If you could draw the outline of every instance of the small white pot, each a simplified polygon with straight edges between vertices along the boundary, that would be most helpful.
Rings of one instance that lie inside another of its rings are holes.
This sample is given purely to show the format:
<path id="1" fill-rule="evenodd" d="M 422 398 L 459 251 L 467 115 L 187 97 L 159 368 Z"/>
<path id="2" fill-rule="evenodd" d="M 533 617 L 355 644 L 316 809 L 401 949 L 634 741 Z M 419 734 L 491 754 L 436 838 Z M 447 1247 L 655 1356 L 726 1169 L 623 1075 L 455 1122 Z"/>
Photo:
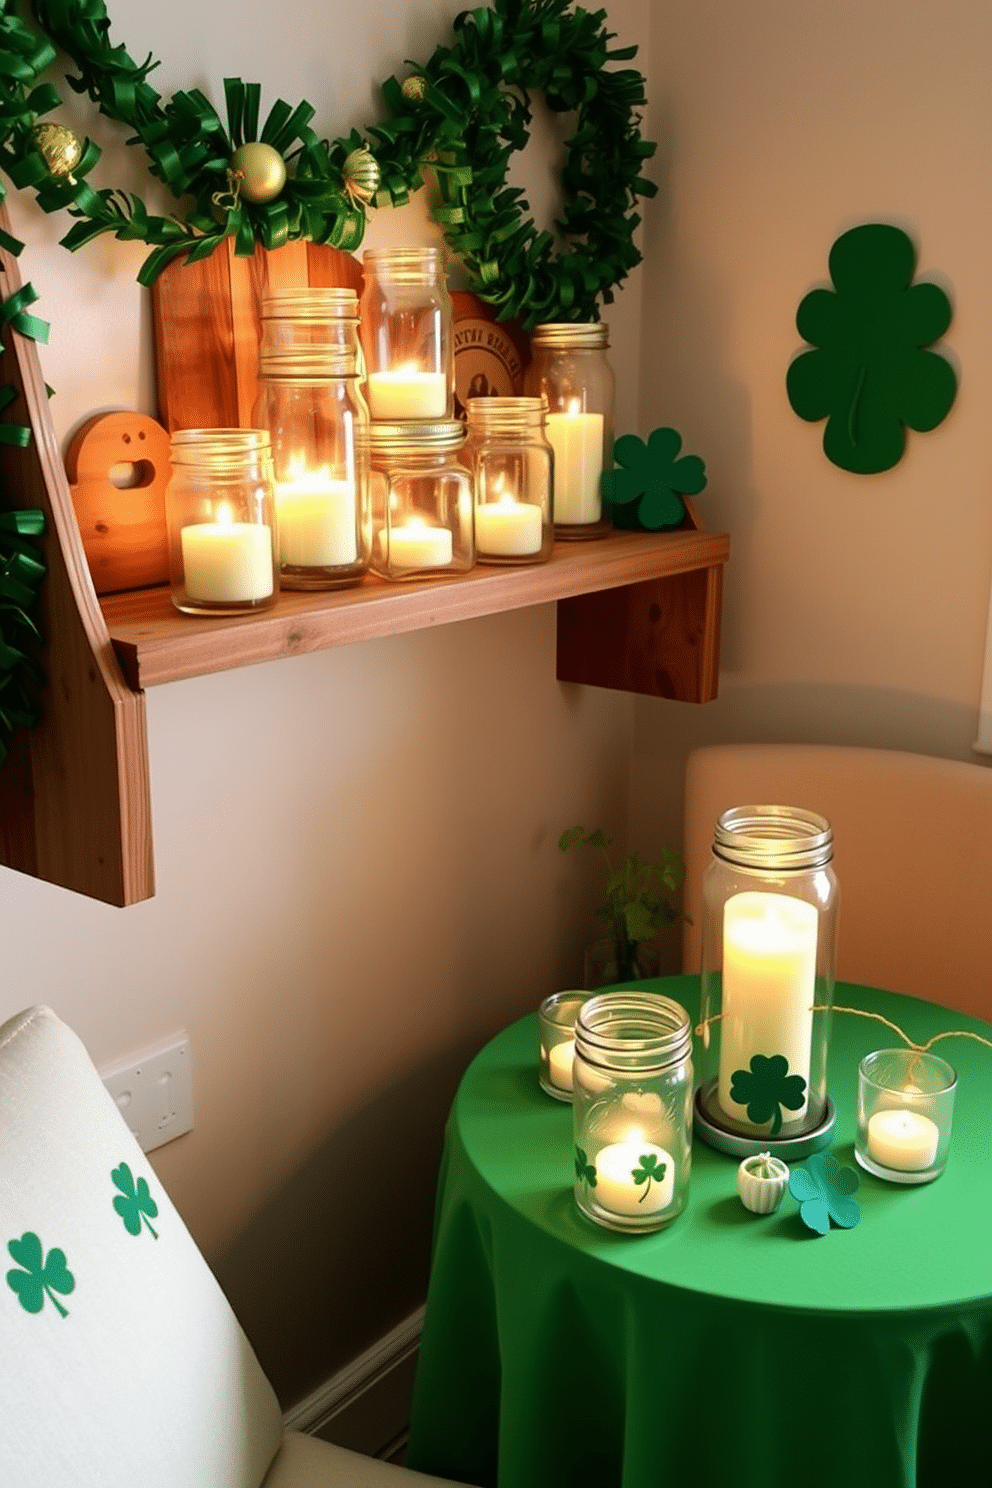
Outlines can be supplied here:
<path id="1" fill-rule="evenodd" d="M 740 1163 L 737 1175 L 738 1190 L 744 1206 L 754 1214 L 772 1214 L 779 1206 L 789 1179 L 789 1168 L 785 1163 L 766 1152 L 750 1156 Z"/>

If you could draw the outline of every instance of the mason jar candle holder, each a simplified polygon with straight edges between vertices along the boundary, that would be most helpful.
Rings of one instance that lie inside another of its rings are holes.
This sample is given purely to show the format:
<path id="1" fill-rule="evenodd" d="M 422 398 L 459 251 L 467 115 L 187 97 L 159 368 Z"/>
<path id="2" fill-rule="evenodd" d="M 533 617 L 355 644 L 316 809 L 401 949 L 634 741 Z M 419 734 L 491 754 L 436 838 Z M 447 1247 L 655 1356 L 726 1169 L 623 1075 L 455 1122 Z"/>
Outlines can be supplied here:
<path id="1" fill-rule="evenodd" d="M 615 377 L 608 358 L 608 327 L 602 322 L 588 323 L 547 323 L 536 327 L 531 335 L 531 361 L 525 374 L 524 391 L 531 396 L 544 396 L 548 407 L 547 436 L 554 452 L 554 504 L 556 536 L 567 540 L 597 537 L 609 528 L 608 518 L 604 517 L 601 493 L 601 473 L 612 466 Z"/>
<path id="2" fill-rule="evenodd" d="M 585 991 L 567 990 L 550 995 L 541 1004 L 539 1010 L 539 1083 L 545 1092 L 558 1100 L 572 1102 L 573 1066 L 575 1050 L 575 1022 L 579 1009 L 588 996 Z"/>
<path id="3" fill-rule="evenodd" d="M 691 1056 L 692 1033 L 687 1011 L 673 999 L 645 992 L 619 991 L 595 995 L 581 1004 L 575 1021 L 575 1054 L 573 1066 L 573 1123 L 575 1146 L 575 1202 L 581 1213 L 602 1227 L 621 1232 L 644 1233 L 664 1228 L 682 1212 L 688 1200 L 691 1158 L 693 1064 Z"/>
<path id="4" fill-rule="evenodd" d="M 553 453 L 545 436 L 546 406 L 542 398 L 518 397 L 481 397 L 471 399 L 467 406 L 468 451 L 475 478 L 475 538 L 477 563 L 488 565 L 525 565 L 549 561 L 555 536 L 553 505 Z"/>
<path id="5" fill-rule="evenodd" d="M 453 575 L 468 571 L 474 564 L 473 501 L 472 474 L 461 458 L 466 434 L 459 420 L 436 423 L 372 424 L 369 433 L 371 456 L 372 524 L 373 534 L 371 564 L 374 573 L 391 580 L 411 580 Z"/>
<path id="6" fill-rule="evenodd" d="M 855 1152 L 857 1163 L 877 1177 L 899 1184 L 920 1184 L 934 1180 L 944 1171 L 950 1143 L 957 1074 L 950 1064 L 932 1053 L 899 1048 L 872 1052 L 860 1061 L 858 1075 L 858 1104 Z"/>
<path id="7" fill-rule="evenodd" d="M 696 1099 L 696 1130 L 711 1145 L 740 1156 L 779 1148 L 779 1156 L 801 1156 L 827 1144 L 836 1114 L 827 1092 L 828 1015 L 833 1001 L 838 889 L 832 867 L 833 833 L 825 817 L 802 809 L 775 805 L 732 808 L 716 823 L 712 859 L 703 883 L 700 1030 L 700 1086 Z"/>
<path id="8" fill-rule="evenodd" d="M 383 247 L 363 252 L 364 283 L 360 301 L 360 332 L 367 378 L 367 399 L 373 421 L 393 424 L 415 420 L 451 420 L 454 410 L 453 307 L 446 282 L 443 250 L 433 247 Z"/>
<path id="9" fill-rule="evenodd" d="M 193 429 L 177 431 L 171 437 L 172 475 L 165 494 L 172 602 L 180 612 L 197 615 L 245 614 L 272 605 L 277 593 L 274 487 L 270 440 L 267 431 L 252 429 Z"/>
<path id="10" fill-rule="evenodd" d="M 259 398 L 255 418 L 270 431 L 274 464 L 280 584 L 282 588 L 310 591 L 349 587 L 360 583 L 370 563 L 371 527 L 367 430 L 370 418 L 360 387 L 357 295 L 351 289 L 299 288 L 270 292 L 263 298 Z"/>

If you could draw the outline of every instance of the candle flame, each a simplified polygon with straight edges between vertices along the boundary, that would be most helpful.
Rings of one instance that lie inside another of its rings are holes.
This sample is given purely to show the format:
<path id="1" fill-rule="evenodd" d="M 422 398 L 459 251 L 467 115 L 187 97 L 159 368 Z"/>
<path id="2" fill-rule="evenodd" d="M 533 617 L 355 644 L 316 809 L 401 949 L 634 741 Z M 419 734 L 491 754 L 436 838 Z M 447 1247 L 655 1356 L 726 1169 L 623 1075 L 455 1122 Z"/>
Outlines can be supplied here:
<path id="1" fill-rule="evenodd" d="M 567 410 L 568 417 L 577 417 L 581 412 L 581 400 L 577 397 L 570 400 Z"/>
<path id="2" fill-rule="evenodd" d="M 218 525 L 224 527 L 230 527 L 234 525 L 234 512 L 231 503 L 227 501 L 220 501 L 217 506 L 215 514 L 215 520 Z"/>

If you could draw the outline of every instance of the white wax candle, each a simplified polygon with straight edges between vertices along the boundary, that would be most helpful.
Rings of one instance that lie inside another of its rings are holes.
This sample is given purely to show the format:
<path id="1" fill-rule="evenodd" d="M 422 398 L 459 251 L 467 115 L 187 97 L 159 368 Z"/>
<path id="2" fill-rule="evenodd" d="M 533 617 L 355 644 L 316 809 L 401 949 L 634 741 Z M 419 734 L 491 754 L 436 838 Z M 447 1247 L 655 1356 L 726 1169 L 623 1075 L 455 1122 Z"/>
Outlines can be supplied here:
<path id="1" fill-rule="evenodd" d="M 411 365 L 394 370 L 371 373 L 368 378 L 369 405 L 372 419 L 381 422 L 399 422 L 422 419 L 443 419 L 447 417 L 448 405 L 447 379 L 444 373 L 420 371 Z"/>
<path id="2" fill-rule="evenodd" d="M 331 567 L 351 564 L 357 560 L 356 507 L 355 487 L 352 481 L 331 480 L 326 471 L 304 473 L 276 485 L 279 563 L 294 567 Z"/>
<path id="3" fill-rule="evenodd" d="M 554 453 L 554 519 L 557 524 L 585 524 L 599 521 L 601 514 L 600 481 L 603 467 L 604 419 L 602 413 L 580 413 L 577 403 L 565 413 L 550 413 L 547 418 L 547 436 Z"/>
<path id="4" fill-rule="evenodd" d="M 936 1157 L 940 1134 L 938 1126 L 927 1117 L 908 1109 L 885 1109 L 876 1111 L 867 1123 L 867 1154 L 881 1166 L 899 1171 L 921 1171 L 931 1167 Z"/>
<path id="5" fill-rule="evenodd" d="M 477 553 L 492 556 L 525 556 L 539 552 L 542 544 L 542 512 L 540 507 L 534 504 L 519 502 L 504 494 L 498 501 L 481 503 L 476 508 L 475 528 Z"/>
<path id="6" fill-rule="evenodd" d="M 738 1120 L 746 1120 L 746 1108 L 731 1099 L 730 1090 L 733 1072 L 748 1069 L 753 1055 L 786 1057 L 789 1074 L 799 1074 L 809 1085 L 818 921 L 816 907 L 787 895 L 750 891 L 731 897 L 725 905 L 723 935 L 723 997 L 720 1036 L 719 1103 L 724 1112 Z M 783 1111 L 783 1120 L 799 1120 L 807 1107 L 805 1102 L 797 1111 Z"/>
<path id="7" fill-rule="evenodd" d="M 671 1154 L 661 1147 L 640 1140 L 638 1132 L 630 1132 L 624 1141 L 601 1148 L 595 1159 L 596 1181 L 592 1194 L 601 1207 L 617 1215 L 638 1215 L 658 1212 L 671 1205 L 674 1195 L 675 1164 Z M 645 1174 L 647 1169 L 649 1174 L 639 1183 L 635 1181 L 635 1174 Z"/>
<path id="8" fill-rule="evenodd" d="M 552 1045 L 548 1052 L 548 1072 L 551 1083 L 563 1090 L 573 1091 L 573 1072 L 575 1049 L 575 1039 Z"/>
<path id="9" fill-rule="evenodd" d="M 184 527 L 180 534 L 185 587 L 189 599 L 221 603 L 242 603 L 259 601 L 272 595 L 274 588 L 272 532 L 270 527 L 257 523 L 244 523 L 225 520 L 220 512 L 221 520 Z"/>
<path id="10" fill-rule="evenodd" d="M 452 535 L 449 529 L 432 527 L 420 519 L 412 519 L 405 525 L 391 527 L 388 533 L 384 530 L 379 536 L 380 548 L 384 555 L 388 549 L 391 566 L 415 569 L 447 566 L 451 564 L 453 555 Z"/>

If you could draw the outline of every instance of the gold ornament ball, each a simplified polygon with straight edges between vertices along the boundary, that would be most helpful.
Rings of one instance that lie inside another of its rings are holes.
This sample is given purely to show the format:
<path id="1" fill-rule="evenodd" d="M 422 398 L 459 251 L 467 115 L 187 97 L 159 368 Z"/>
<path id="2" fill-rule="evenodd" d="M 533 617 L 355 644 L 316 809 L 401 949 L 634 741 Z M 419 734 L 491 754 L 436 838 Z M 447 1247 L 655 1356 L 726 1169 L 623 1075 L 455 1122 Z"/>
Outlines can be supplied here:
<path id="1" fill-rule="evenodd" d="M 427 89 L 427 81 L 425 77 L 419 74 L 413 74 L 404 79 L 401 85 L 402 96 L 410 103 L 417 104 L 421 102 L 425 96 Z"/>
<path id="2" fill-rule="evenodd" d="M 82 157 L 83 149 L 82 143 L 71 129 L 61 124 L 47 122 L 34 125 L 33 136 L 35 145 L 52 175 L 72 178 L 71 173 Z"/>
<path id="3" fill-rule="evenodd" d="M 351 196 L 367 204 L 372 202 L 379 188 L 381 175 L 378 163 L 367 149 L 359 148 L 349 154 L 343 162 L 342 173 L 345 188 Z"/>
<path id="4" fill-rule="evenodd" d="M 240 195 L 252 204 L 264 204 L 272 201 L 279 196 L 288 177 L 284 159 L 274 147 L 261 142 L 250 142 L 239 147 L 231 157 L 230 170 L 240 186 Z"/>

